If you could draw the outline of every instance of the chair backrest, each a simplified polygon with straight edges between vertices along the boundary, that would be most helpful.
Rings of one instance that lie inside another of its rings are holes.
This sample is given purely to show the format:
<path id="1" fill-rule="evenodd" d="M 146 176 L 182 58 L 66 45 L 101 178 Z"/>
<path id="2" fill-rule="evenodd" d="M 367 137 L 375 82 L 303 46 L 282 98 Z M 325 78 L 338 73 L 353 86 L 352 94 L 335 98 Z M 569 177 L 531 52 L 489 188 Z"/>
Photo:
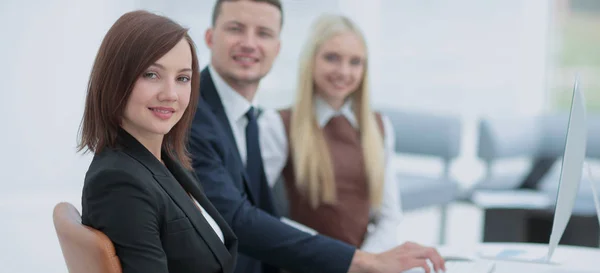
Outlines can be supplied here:
<path id="1" fill-rule="evenodd" d="M 488 118 L 480 120 L 478 138 L 478 157 L 487 162 L 508 158 L 523 157 L 538 157 L 539 152 L 542 142 L 544 131 L 540 118 L 536 117 L 528 118 Z"/>
<path id="2" fill-rule="evenodd" d="M 81 216 L 77 209 L 70 203 L 63 202 L 56 205 L 53 212 L 53 218 L 54 224 L 62 251 L 69 273 L 122 273 L 120 261 L 116 255 L 114 245 L 106 235 L 101 232 L 90 227 L 86 226 L 81 223 Z"/>
<path id="3" fill-rule="evenodd" d="M 395 144 L 397 153 L 402 154 L 409 154 L 427 156 L 440 157 L 447 163 L 458 156 L 460 151 L 461 135 L 461 122 L 459 118 L 451 115 L 436 115 L 427 113 L 403 111 L 388 109 L 381 109 L 381 113 L 387 116 L 390 120 L 394 129 L 396 137 Z"/>
<path id="4" fill-rule="evenodd" d="M 563 113 L 559 114 L 549 114 L 541 116 L 512 118 L 488 118 L 480 121 L 479 134 L 478 156 L 485 161 L 489 163 L 496 160 L 519 157 L 540 158 L 552 158 L 561 157 L 564 153 L 566 138 L 566 134 L 568 127 L 568 113 Z M 586 156 L 593 158 L 600 158 L 600 117 L 591 115 L 588 115 L 587 121 L 588 125 L 588 142 Z"/>

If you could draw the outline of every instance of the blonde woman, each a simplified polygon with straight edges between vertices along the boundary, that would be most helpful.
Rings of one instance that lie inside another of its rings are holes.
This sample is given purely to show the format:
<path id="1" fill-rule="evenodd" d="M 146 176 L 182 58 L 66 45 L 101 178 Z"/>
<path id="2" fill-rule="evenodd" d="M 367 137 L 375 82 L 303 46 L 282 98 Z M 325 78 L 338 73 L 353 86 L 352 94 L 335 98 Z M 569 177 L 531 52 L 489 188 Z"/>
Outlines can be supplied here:
<path id="1" fill-rule="evenodd" d="M 301 56 L 296 100 L 293 108 L 279 111 L 265 111 L 261 118 L 261 149 L 268 181 L 272 185 L 283 176 L 286 186 L 291 219 L 320 233 L 344 241 L 369 252 L 381 252 L 397 246 L 397 228 L 401 218 L 401 206 L 394 171 L 389 162 L 394 150 L 394 131 L 388 119 L 372 110 L 369 101 L 367 50 L 364 36 L 352 21 L 344 16 L 324 15 L 316 21 Z"/>

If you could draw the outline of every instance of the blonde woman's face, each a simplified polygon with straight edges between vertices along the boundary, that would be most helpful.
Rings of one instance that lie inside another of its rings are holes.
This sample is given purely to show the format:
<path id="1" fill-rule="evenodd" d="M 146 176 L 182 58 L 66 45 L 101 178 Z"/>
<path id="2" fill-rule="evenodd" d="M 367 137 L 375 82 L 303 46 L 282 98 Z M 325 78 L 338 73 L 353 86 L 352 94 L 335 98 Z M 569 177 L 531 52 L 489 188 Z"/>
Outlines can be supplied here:
<path id="1" fill-rule="evenodd" d="M 316 92 L 324 99 L 331 103 L 339 104 L 345 100 L 348 96 L 358 89 L 362 81 L 366 63 L 366 52 L 365 47 L 358 36 L 350 31 L 333 37 L 328 40 L 319 48 L 315 57 L 315 65 L 313 71 L 313 75 Z"/>

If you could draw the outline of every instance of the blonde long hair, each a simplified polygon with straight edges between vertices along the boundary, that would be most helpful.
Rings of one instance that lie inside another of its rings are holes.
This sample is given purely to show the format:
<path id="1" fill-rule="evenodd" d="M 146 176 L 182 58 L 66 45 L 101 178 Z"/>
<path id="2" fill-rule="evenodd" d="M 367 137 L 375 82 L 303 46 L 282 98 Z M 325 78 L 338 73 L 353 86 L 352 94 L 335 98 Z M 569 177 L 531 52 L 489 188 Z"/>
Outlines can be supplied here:
<path id="1" fill-rule="evenodd" d="M 313 25 L 309 38 L 302 51 L 300 60 L 296 102 L 292 111 L 290 129 L 290 141 L 293 157 L 296 186 L 301 192 L 306 194 L 312 207 L 316 208 L 321 204 L 334 204 L 337 198 L 334 173 L 330 153 L 322 131 L 317 122 L 313 101 L 314 93 L 313 70 L 315 63 L 316 54 L 323 43 L 335 36 L 345 32 L 351 32 L 361 39 L 366 49 L 366 42 L 363 34 L 353 22 L 347 17 L 338 15 L 322 15 Z M 384 164 L 383 149 L 383 139 L 377 124 L 376 118 L 370 106 L 369 99 L 368 76 L 367 62 L 366 60 L 362 82 L 357 90 L 353 92 L 353 110 L 358 119 L 363 154 L 368 182 L 369 197 L 372 207 L 379 208 L 383 193 Z"/>

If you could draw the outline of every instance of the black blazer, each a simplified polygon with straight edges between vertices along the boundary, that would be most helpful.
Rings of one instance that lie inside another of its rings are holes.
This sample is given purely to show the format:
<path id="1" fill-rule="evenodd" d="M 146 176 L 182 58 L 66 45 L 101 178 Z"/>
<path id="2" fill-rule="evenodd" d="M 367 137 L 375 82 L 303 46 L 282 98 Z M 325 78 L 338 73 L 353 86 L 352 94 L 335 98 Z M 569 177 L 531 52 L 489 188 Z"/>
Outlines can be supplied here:
<path id="1" fill-rule="evenodd" d="M 124 273 L 141 273 L 232 272 L 235 265 L 237 248 L 237 238 L 226 223 L 206 197 L 192 173 L 187 170 L 163 151 L 162 156 L 165 166 L 140 143 L 128 133 L 121 129 L 118 138 L 119 147 L 115 149 L 107 148 L 95 155 L 86 175 L 82 198 L 82 223 L 101 231 L 109 237 L 115 246 Z M 188 191 L 217 223 L 224 234 L 224 244 L 202 215 L 200 210 L 187 193 Z"/>
<path id="2" fill-rule="evenodd" d="M 271 197 L 268 193 L 269 187 L 264 180 L 262 187 L 268 192 L 252 192 L 237 146 L 221 101 L 216 90 L 208 69 L 201 71 L 201 97 L 194 119 L 190 137 L 189 148 L 193 158 L 193 167 L 207 196 L 232 228 L 239 239 L 240 251 L 235 273 L 247 272 L 251 273 L 274 272 L 272 266 L 294 272 L 318 272 L 347 273 L 356 248 L 342 242 L 320 235 L 313 236 L 281 222 L 277 214 L 273 209 Z"/>

